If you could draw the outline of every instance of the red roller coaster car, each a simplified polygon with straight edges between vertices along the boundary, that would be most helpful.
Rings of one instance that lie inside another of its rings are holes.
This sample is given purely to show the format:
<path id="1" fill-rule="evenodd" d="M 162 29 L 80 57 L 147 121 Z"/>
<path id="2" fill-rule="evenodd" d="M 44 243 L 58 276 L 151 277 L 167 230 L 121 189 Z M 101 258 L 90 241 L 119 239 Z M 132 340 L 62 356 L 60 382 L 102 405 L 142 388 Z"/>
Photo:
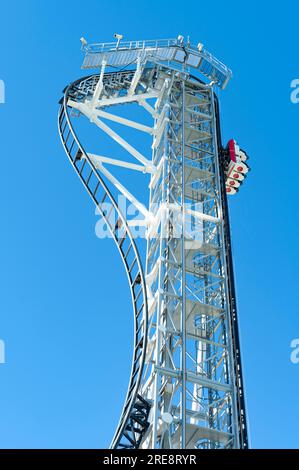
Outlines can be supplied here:
<path id="1" fill-rule="evenodd" d="M 231 195 L 236 194 L 240 186 L 244 180 L 249 170 L 249 166 L 245 163 L 248 158 L 247 154 L 241 149 L 234 139 L 230 139 L 225 150 L 225 171 L 226 181 L 225 179 L 226 192 Z"/>

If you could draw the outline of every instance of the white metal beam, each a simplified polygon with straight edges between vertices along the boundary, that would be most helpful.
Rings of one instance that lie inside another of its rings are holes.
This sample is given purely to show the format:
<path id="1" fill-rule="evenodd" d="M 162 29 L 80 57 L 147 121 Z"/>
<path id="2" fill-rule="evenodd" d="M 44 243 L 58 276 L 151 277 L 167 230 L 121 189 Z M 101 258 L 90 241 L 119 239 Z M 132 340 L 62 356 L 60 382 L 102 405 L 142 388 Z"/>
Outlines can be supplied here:
<path id="1" fill-rule="evenodd" d="M 68 105 L 80 111 L 100 128 L 115 141 L 120 145 L 146 167 L 146 171 L 155 173 L 155 168 L 151 161 L 147 159 L 138 151 L 117 133 L 101 120 L 96 116 L 96 112 L 93 109 L 88 102 L 84 103 L 77 103 L 69 99 Z"/>
<path id="2" fill-rule="evenodd" d="M 154 117 L 158 117 L 159 114 L 158 113 L 145 99 L 139 99 L 138 102 L 140 106 L 141 106 L 147 111 Z"/>
<path id="3" fill-rule="evenodd" d="M 137 60 L 137 67 L 128 92 L 128 96 L 132 96 L 134 94 L 137 87 L 142 74 L 143 69 L 141 66 L 140 61 L 140 57 L 138 57 Z"/>
<path id="4" fill-rule="evenodd" d="M 91 116 L 91 120 L 108 135 L 126 150 L 139 161 L 145 165 L 146 169 L 147 169 L 154 173 L 155 168 L 152 163 L 123 138 L 121 137 L 105 123 L 95 116 Z"/>
<path id="5" fill-rule="evenodd" d="M 94 160 L 99 162 L 100 163 L 106 163 L 117 166 L 122 167 L 133 170 L 142 172 L 143 173 L 149 172 L 146 168 L 145 166 L 123 161 L 121 160 L 111 158 L 94 154 L 88 152 L 88 156 Z"/>
<path id="6" fill-rule="evenodd" d="M 106 64 L 107 63 L 105 59 L 102 61 L 102 65 L 99 79 L 95 88 L 95 89 L 92 100 L 92 105 L 95 106 L 99 99 L 103 90 L 103 80 Z"/>
<path id="7" fill-rule="evenodd" d="M 93 159 L 91 155 L 91 159 L 96 168 L 107 177 L 108 180 L 127 198 L 144 216 L 146 220 L 146 222 L 150 222 L 152 218 L 152 214 L 145 207 L 145 206 L 136 199 L 118 180 L 118 179 L 113 176 L 97 159 Z"/>
<path id="8" fill-rule="evenodd" d="M 159 91 L 152 91 L 150 92 L 137 94 L 130 96 L 126 95 L 122 96 L 107 98 L 103 98 L 98 101 L 96 105 L 96 108 L 104 107 L 108 107 L 113 105 L 129 103 L 136 102 L 140 103 L 142 106 L 145 102 L 148 108 L 154 109 L 144 100 L 148 99 L 155 98 L 159 95 Z M 69 99 L 68 102 L 68 106 L 76 108 L 76 105 L 81 104 L 73 100 Z M 84 103 L 88 104 L 88 100 Z"/>
<path id="9" fill-rule="evenodd" d="M 154 131 L 153 128 L 128 119 L 123 117 L 119 116 L 100 110 L 96 110 L 95 112 L 97 116 L 125 125 L 150 134 L 152 135 Z"/>
<path id="10" fill-rule="evenodd" d="M 139 102 L 148 99 L 153 98 L 157 98 L 157 97 L 159 93 L 158 91 L 150 91 L 152 92 L 137 94 L 130 96 L 126 95 L 113 98 L 114 97 L 108 98 L 104 98 L 100 100 L 97 104 L 97 107 L 104 107 L 113 105 L 117 104 L 121 104 L 133 102 Z"/>

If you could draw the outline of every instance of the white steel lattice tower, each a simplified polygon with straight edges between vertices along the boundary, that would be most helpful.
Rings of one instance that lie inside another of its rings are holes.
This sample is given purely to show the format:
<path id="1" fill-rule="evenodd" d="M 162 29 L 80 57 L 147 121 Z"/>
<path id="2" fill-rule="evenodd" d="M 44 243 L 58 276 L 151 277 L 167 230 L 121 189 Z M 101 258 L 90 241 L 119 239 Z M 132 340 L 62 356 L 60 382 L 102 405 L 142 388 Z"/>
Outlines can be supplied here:
<path id="1" fill-rule="evenodd" d="M 135 324 L 135 340 L 131 376 L 124 408 L 111 447 L 180 449 L 187 448 L 244 448 L 248 446 L 230 239 L 226 192 L 235 193 L 248 169 L 245 163 L 246 155 L 233 140 L 225 150 L 221 142 L 218 101 L 214 91 L 215 85 L 224 89 L 232 73 L 200 45 L 196 48 L 180 40 L 124 42 L 109 44 L 84 45 L 85 55 L 83 68 L 100 67 L 100 73 L 75 81 L 65 91 L 59 116 L 59 128 L 62 141 L 73 166 L 97 206 L 118 247 L 127 272 L 132 295 Z M 121 146 L 135 162 L 103 156 L 82 147 L 73 120 L 83 114 L 102 131 Z M 137 199 L 110 169 L 116 166 L 126 171 L 142 172 L 149 175 L 149 206 Z M 152 135 L 152 150 L 144 155 L 107 124 L 107 120 Z M 127 106 L 137 102 L 153 120 L 153 126 L 110 112 L 121 105 Z M 141 217 L 137 221 L 123 212 L 116 200 L 120 194 L 138 209 Z M 134 239 L 133 228 L 137 225 L 145 228 L 146 241 Z M 142 261 L 139 246 L 146 242 L 146 259 Z"/>

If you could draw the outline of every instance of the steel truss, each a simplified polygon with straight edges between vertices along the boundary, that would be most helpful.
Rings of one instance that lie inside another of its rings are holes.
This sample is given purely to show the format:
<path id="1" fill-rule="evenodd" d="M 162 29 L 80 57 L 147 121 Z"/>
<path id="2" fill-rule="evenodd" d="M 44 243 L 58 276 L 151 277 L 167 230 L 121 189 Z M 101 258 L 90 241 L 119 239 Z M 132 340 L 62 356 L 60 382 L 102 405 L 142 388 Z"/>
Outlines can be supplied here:
<path id="1" fill-rule="evenodd" d="M 131 290 L 135 323 L 135 339 L 132 368 L 128 391 L 120 421 L 111 444 L 111 448 L 246 448 L 248 444 L 231 253 L 227 203 L 224 182 L 218 103 L 214 90 L 215 80 L 207 84 L 190 75 L 183 66 L 181 71 L 169 63 L 165 64 L 143 55 L 137 57 L 136 69 L 111 72 L 106 70 L 108 60 L 101 50 L 101 73 L 78 80 L 65 90 L 59 117 L 59 129 L 63 145 L 74 168 L 107 224 L 123 259 Z M 83 114 L 102 131 L 121 146 L 135 162 L 120 160 L 90 152 L 83 148 L 77 136 L 73 120 Z M 130 192 L 113 174 L 112 168 L 116 166 L 132 171 L 142 172 L 150 176 L 150 191 L 148 207 Z M 152 158 L 142 154 L 105 122 L 115 122 L 153 136 Z M 110 112 L 113 107 L 137 102 L 153 119 L 152 127 Z M 137 246 L 130 227 L 137 223 L 146 228 L 147 249 L 144 273 Z M 138 222 L 129 219 L 118 207 L 116 199 L 120 193 L 137 208 L 142 216 Z M 103 210 L 103 203 L 108 200 L 112 203 L 110 212 Z"/>

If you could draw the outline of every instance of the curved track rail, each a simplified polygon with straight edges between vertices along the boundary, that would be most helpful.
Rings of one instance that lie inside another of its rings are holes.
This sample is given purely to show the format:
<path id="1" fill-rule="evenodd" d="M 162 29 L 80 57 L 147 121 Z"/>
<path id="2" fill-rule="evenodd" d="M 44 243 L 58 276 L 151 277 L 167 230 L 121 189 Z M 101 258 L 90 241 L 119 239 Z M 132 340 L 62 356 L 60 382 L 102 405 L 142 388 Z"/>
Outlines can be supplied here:
<path id="1" fill-rule="evenodd" d="M 118 207 L 112 194 L 81 144 L 72 124 L 70 109 L 68 105 L 69 97 L 73 100 L 80 101 L 93 92 L 100 75 L 93 75 L 82 78 L 72 83 L 65 89 L 58 118 L 58 127 L 63 146 L 73 167 L 106 223 L 117 246 L 126 270 L 132 299 L 134 319 L 134 346 L 131 373 L 128 389 L 124 405 L 116 431 L 110 446 L 112 448 L 138 448 L 148 427 L 148 417 L 151 405 L 138 394 L 143 371 L 147 344 L 148 322 L 148 311 L 145 280 L 138 250 L 125 218 Z M 102 205 L 108 201 L 111 205 L 111 210 L 105 211 Z M 118 217 L 115 223 L 115 213 Z"/>

